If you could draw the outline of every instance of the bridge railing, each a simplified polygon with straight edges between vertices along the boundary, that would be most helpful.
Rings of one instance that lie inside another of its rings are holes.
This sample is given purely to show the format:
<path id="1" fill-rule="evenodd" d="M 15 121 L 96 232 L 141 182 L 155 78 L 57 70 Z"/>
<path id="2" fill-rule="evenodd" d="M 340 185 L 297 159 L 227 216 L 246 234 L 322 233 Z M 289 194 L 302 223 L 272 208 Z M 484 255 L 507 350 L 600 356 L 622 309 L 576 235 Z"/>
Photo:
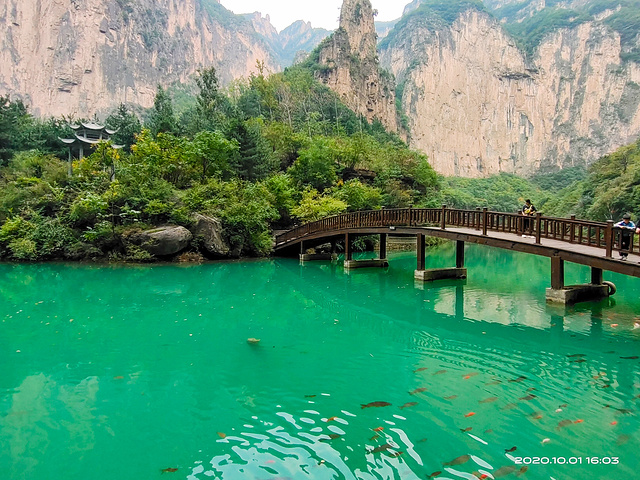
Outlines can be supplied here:
<path id="1" fill-rule="evenodd" d="M 606 256 L 610 257 L 613 251 L 622 251 L 622 231 L 613 227 L 613 222 L 597 222 L 577 219 L 573 216 L 569 218 L 546 217 L 539 214 L 535 216 L 524 216 L 520 213 L 497 212 L 480 209 L 471 210 L 443 208 L 385 208 L 378 210 L 351 212 L 326 218 L 299 226 L 276 237 L 276 247 L 315 234 L 356 228 L 406 226 L 429 226 L 444 229 L 448 226 L 469 228 L 477 230 L 486 236 L 490 232 L 509 233 L 534 237 L 539 244 L 542 238 L 562 241 L 567 243 L 601 248 L 605 249 Z M 632 231 L 629 251 L 633 253 L 633 232 Z"/>

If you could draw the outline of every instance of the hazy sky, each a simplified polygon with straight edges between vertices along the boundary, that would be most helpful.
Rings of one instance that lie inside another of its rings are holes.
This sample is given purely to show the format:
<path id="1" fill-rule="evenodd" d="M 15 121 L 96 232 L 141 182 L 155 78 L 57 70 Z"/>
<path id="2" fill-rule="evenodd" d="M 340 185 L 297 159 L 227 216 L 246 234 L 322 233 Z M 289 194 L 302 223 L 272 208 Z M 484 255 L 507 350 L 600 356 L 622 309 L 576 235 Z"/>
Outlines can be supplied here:
<path id="1" fill-rule="evenodd" d="M 332 30 L 337 28 L 342 0 L 220 0 L 220 3 L 228 9 L 238 14 L 258 11 L 264 15 L 269 14 L 272 23 L 279 32 L 297 20 L 310 21 L 313 27 L 321 27 Z M 387 21 L 396 19 L 400 17 L 405 6 L 410 0 L 371 0 L 374 9 L 379 11 L 376 21 Z"/>

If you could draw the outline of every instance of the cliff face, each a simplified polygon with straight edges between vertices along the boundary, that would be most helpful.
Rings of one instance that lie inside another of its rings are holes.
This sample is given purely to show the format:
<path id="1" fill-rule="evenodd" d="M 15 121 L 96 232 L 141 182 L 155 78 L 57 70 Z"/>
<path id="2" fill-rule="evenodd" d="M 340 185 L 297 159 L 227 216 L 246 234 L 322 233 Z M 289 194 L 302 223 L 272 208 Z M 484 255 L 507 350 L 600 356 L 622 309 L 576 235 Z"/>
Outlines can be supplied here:
<path id="1" fill-rule="evenodd" d="M 425 22 L 410 21 L 381 52 L 381 62 L 393 72 L 403 88 L 402 105 L 409 118 L 412 146 L 427 153 L 436 170 L 444 175 L 481 176 L 505 172 L 527 175 L 541 168 L 587 164 L 625 144 L 632 142 L 640 135 L 640 66 L 632 62 L 623 63 L 620 58 L 620 35 L 598 22 L 585 23 L 573 29 L 562 29 L 545 38 L 529 62 L 496 20 L 476 10 L 467 10 L 452 25 L 439 28 L 428 27 Z"/>
<path id="2" fill-rule="evenodd" d="M 167 85 L 176 81 L 185 81 L 200 68 L 214 65 L 222 82 L 248 74 L 255 68 L 256 60 L 264 61 L 268 70 L 276 71 L 280 68 L 265 42 L 258 37 L 249 23 L 227 11 L 214 0 L 84 0 L 6 0 L 0 7 L 0 95 L 11 94 L 13 98 L 22 98 L 34 114 L 89 116 L 111 109 L 120 102 L 137 104 L 146 107 L 152 106 L 157 84 Z"/>
<path id="3" fill-rule="evenodd" d="M 376 35 L 373 11 L 370 0 L 344 0 L 340 17 L 340 28 L 325 43 L 319 54 L 319 64 L 324 67 L 319 78 L 330 88 L 340 95 L 344 103 L 357 113 L 363 116 L 370 122 L 377 119 L 390 131 L 398 131 L 398 125 L 395 101 L 395 87 L 393 79 L 381 71 L 376 50 Z"/>

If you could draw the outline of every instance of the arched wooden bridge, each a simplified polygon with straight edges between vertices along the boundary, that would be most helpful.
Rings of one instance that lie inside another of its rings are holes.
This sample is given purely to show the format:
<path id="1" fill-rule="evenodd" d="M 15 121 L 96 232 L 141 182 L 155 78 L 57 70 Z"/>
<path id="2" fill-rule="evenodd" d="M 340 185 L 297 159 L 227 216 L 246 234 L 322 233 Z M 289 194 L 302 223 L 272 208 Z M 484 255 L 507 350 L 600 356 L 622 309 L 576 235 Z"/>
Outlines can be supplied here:
<path id="1" fill-rule="evenodd" d="M 360 211 L 330 217 L 300 226 L 276 236 L 275 249 L 276 254 L 304 253 L 305 249 L 326 242 L 335 243 L 344 239 L 345 251 L 345 266 L 356 267 L 358 262 L 353 262 L 351 244 L 354 237 L 366 235 L 380 235 L 380 260 L 386 260 L 386 241 L 388 235 L 413 236 L 417 237 L 417 263 L 416 278 L 425 267 L 425 235 L 457 241 L 456 269 L 461 270 L 464 266 L 464 243 L 468 242 L 543 256 L 551 258 L 551 290 L 562 290 L 566 288 L 564 284 L 564 261 L 591 266 L 591 285 L 603 286 L 602 274 L 604 270 L 640 278 L 640 256 L 633 251 L 638 249 L 633 236 L 627 262 L 619 259 L 621 230 L 614 227 L 614 222 L 596 222 L 572 218 L 557 218 L 540 215 L 525 217 L 518 213 L 493 212 L 486 209 L 467 210 L 443 207 L 422 209 L 413 208 Z"/>

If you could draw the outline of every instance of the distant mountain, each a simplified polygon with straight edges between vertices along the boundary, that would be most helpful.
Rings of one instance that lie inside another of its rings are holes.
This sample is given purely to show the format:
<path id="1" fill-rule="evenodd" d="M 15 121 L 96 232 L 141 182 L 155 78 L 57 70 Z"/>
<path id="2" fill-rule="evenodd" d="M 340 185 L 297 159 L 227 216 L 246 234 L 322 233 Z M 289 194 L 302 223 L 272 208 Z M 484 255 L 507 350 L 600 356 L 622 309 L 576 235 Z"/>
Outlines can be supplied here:
<path id="1" fill-rule="evenodd" d="M 271 47 L 282 68 L 289 66 L 294 63 L 296 56 L 301 52 L 307 53 L 311 51 L 325 38 L 331 34 L 331 31 L 320 28 L 313 28 L 310 22 L 306 22 L 299 20 L 290 25 L 279 33 L 271 23 L 269 15 L 264 16 L 259 12 L 242 15 L 250 21 L 256 32 L 262 36 Z"/>

